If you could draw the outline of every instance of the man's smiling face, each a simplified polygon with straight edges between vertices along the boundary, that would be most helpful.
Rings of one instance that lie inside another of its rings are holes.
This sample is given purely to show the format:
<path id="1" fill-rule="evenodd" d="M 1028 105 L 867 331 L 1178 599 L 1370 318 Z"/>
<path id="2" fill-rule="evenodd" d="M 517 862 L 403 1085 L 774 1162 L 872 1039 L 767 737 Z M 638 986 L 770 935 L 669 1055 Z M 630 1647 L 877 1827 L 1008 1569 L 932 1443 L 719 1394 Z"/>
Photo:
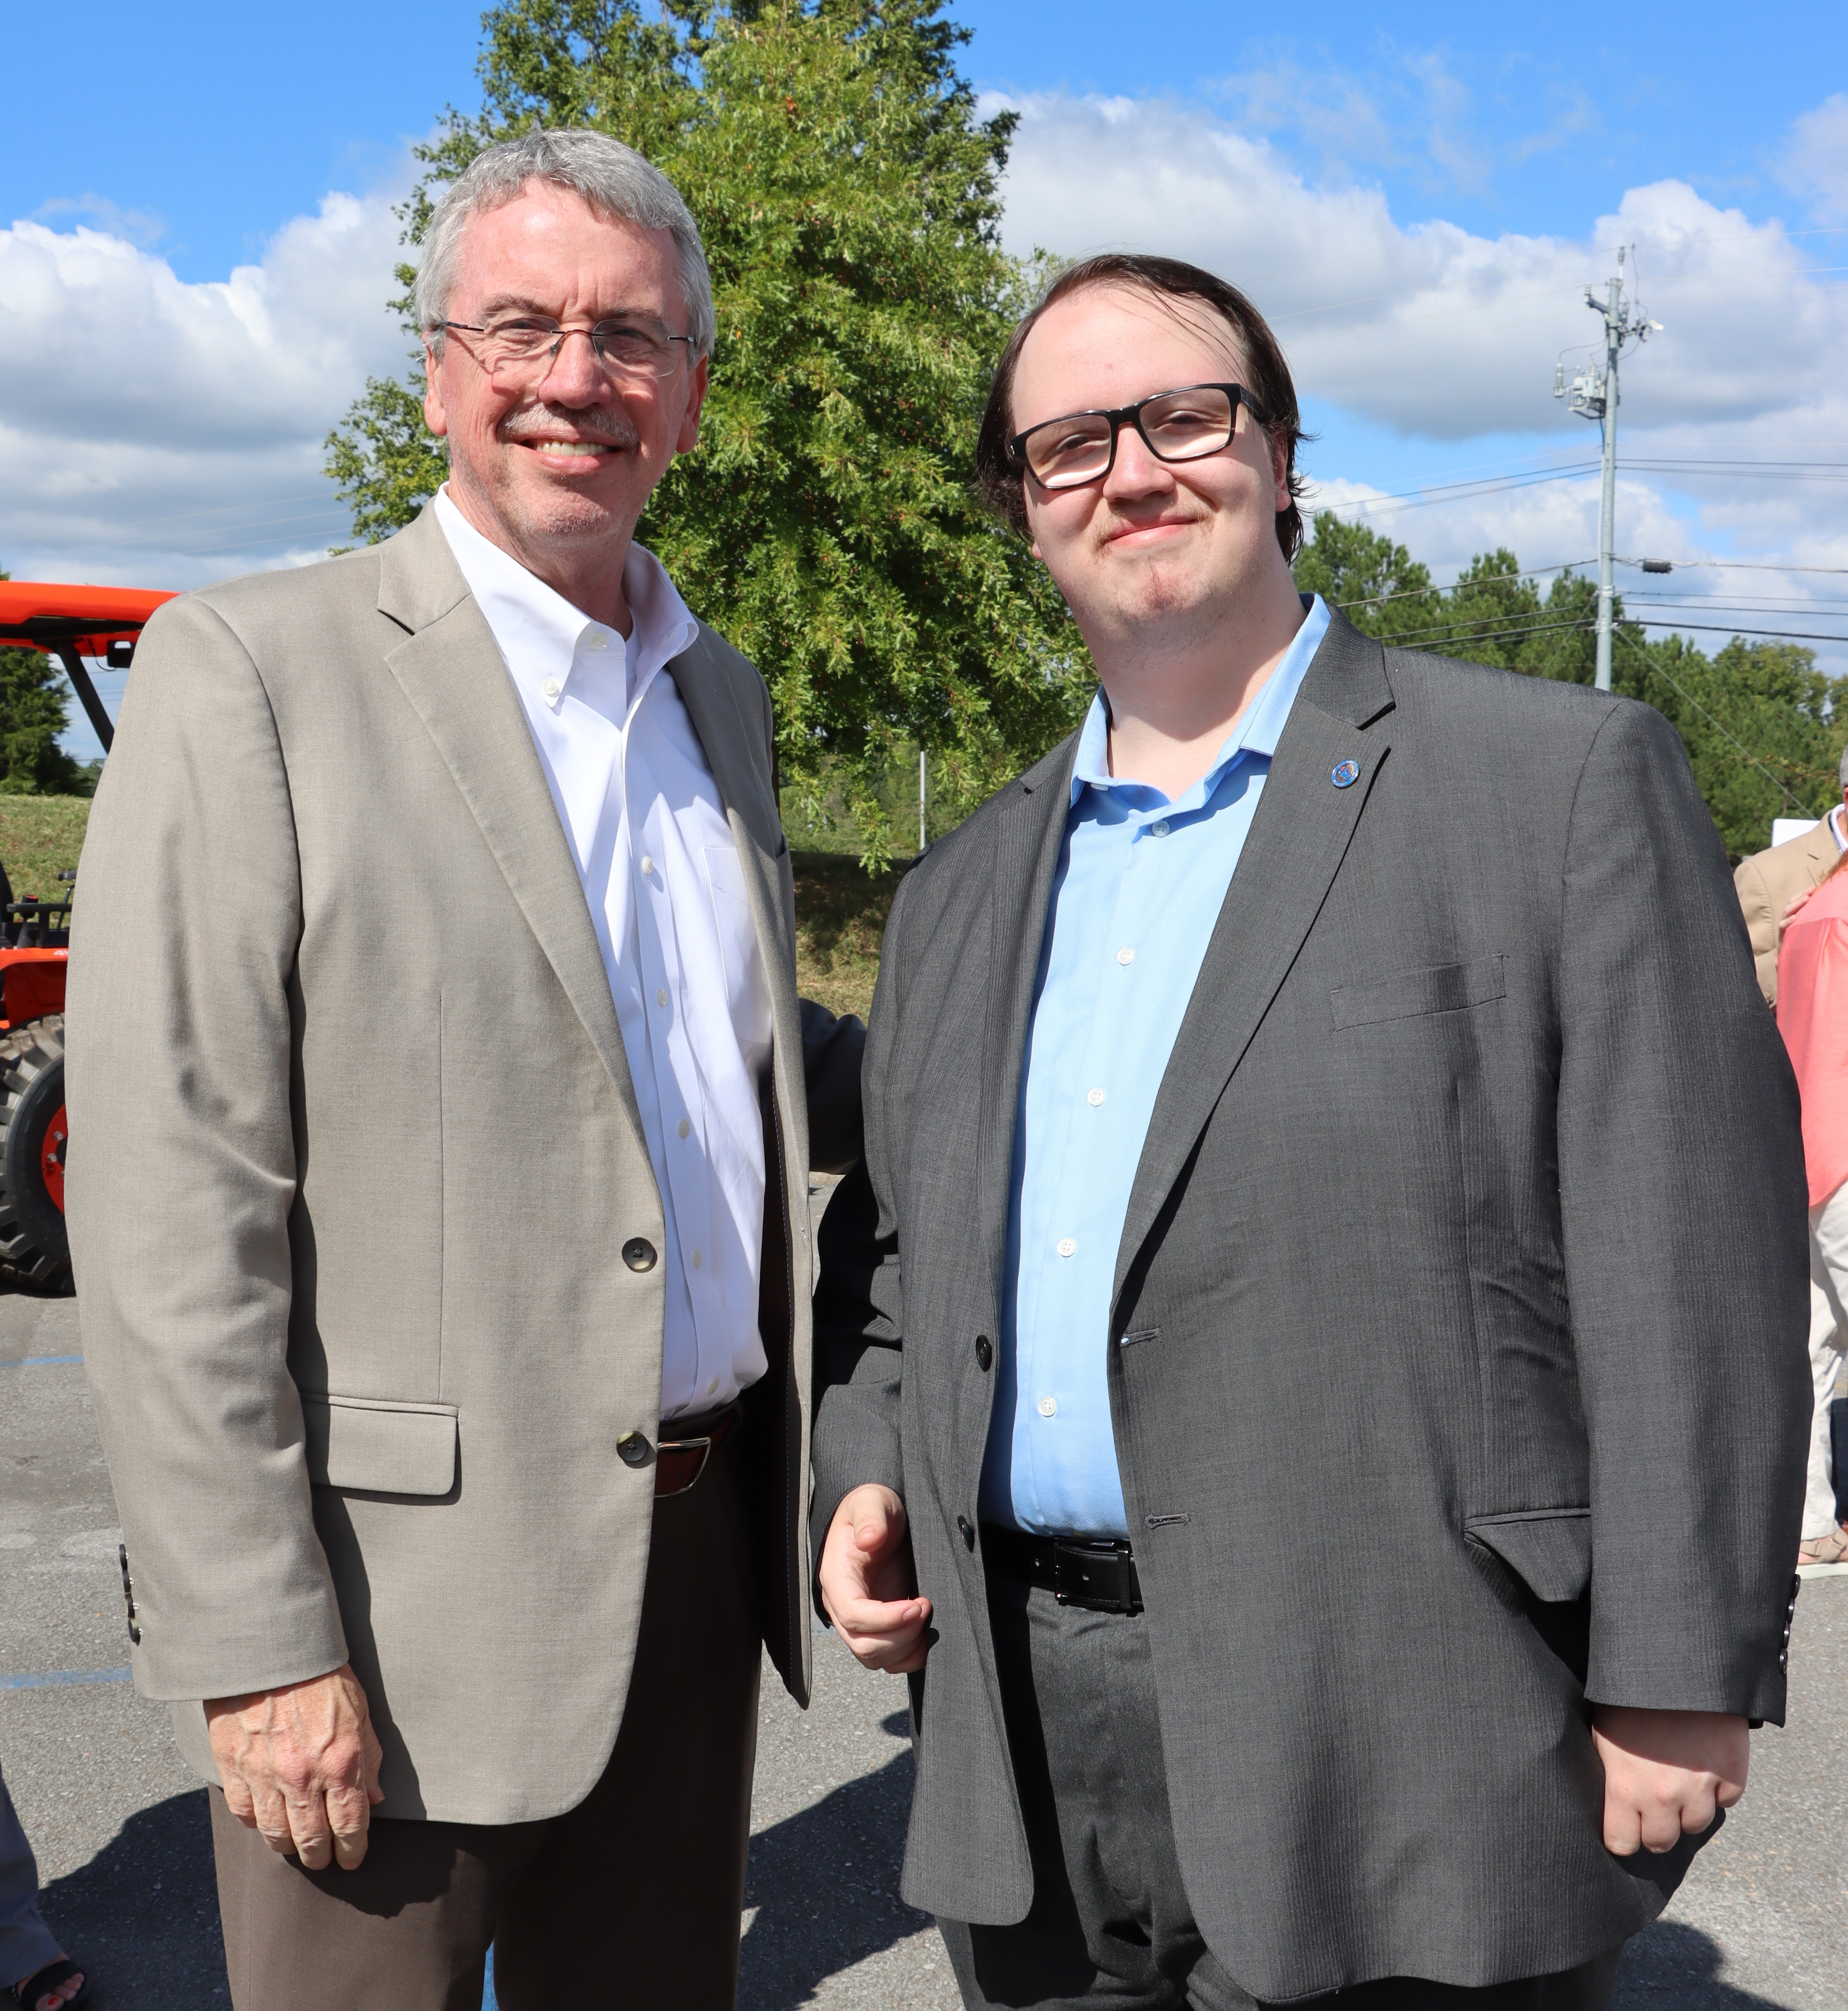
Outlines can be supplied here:
<path id="1" fill-rule="evenodd" d="M 1131 425 L 1120 430 L 1113 468 L 1101 482 L 1049 493 L 1027 475 L 1024 500 L 1032 542 L 1084 630 L 1122 631 L 1151 619 L 1234 605 L 1283 566 L 1275 520 L 1290 500 L 1282 455 L 1241 406 L 1229 446 L 1204 459 L 1173 464 L 1156 459 Z M 1250 383 L 1249 370 L 1230 328 L 1203 302 L 1158 298 L 1138 288 L 1101 284 L 1055 302 L 1034 326 L 1020 352 L 1010 404 L 1014 431 L 1077 411 L 1122 408 L 1155 393 L 1208 382 Z"/>
<path id="2" fill-rule="evenodd" d="M 548 571 L 547 561 L 582 559 L 588 548 L 626 543 L 649 496 L 675 454 L 693 447 L 707 381 L 706 361 L 689 362 L 688 343 L 673 343 L 674 372 L 664 379 L 618 376 L 604 368 L 583 335 L 568 336 L 556 355 L 490 376 L 479 359 L 479 336 L 451 331 L 426 355 L 426 422 L 450 443 L 451 497 L 475 526 L 536 571 Z M 445 313 L 448 320 L 482 326 L 510 312 L 532 314 L 576 329 L 631 316 L 676 336 L 690 332 L 671 235 L 597 216 L 571 191 L 535 182 L 513 201 L 472 217 L 463 233 Z"/>

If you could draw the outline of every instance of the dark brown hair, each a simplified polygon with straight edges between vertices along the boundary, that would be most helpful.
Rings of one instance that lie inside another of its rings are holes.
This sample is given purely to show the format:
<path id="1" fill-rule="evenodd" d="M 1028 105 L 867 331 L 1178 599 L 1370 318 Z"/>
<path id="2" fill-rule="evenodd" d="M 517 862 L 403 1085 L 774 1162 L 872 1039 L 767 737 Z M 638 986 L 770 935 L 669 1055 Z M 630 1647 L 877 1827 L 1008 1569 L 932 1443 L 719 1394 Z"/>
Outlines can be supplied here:
<path id="1" fill-rule="evenodd" d="M 1026 338 L 1042 314 L 1056 302 L 1086 289 L 1110 286 L 1133 288 L 1157 297 L 1202 301 L 1227 322 L 1246 359 L 1256 417 L 1284 455 L 1291 504 L 1276 515 L 1277 536 L 1286 559 L 1294 560 L 1303 538 L 1303 524 L 1298 500 L 1304 483 L 1296 468 L 1296 451 L 1303 434 L 1294 385 L 1280 347 L 1263 318 L 1241 292 L 1212 273 L 1184 262 L 1152 255 L 1113 253 L 1095 256 L 1063 269 L 1015 329 L 997 365 L 979 430 L 976 454 L 977 480 L 985 501 L 1013 530 L 1026 534 L 1022 468 L 1010 457 L 1006 443 L 1013 434 L 1012 390 L 1019 355 Z"/>

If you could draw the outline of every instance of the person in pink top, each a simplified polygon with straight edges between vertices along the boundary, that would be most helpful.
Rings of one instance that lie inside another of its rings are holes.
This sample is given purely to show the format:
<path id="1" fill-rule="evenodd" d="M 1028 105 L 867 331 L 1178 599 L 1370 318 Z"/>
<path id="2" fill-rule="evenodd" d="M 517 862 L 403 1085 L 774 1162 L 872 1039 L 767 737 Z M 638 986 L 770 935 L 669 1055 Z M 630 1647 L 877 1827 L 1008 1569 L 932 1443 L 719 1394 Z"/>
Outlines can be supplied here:
<path id="1" fill-rule="evenodd" d="M 1812 1278 L 1828 1304 L 1826 1321 L 1819 1301 L 1811 1327 L 1811 1350 L 1815 1405 L 1799 1564 L 1835 1564 L 1848 1560 L 1848 1529 L 1838 1522 L 1828 1413 L 1848 1326 L 1848 876 L 1846 853 L 1814 893 L 1800 898 L 1787 912 L 1778 957 L 1777 1018 L 1800 1087 L 1810 1217 Z"/>

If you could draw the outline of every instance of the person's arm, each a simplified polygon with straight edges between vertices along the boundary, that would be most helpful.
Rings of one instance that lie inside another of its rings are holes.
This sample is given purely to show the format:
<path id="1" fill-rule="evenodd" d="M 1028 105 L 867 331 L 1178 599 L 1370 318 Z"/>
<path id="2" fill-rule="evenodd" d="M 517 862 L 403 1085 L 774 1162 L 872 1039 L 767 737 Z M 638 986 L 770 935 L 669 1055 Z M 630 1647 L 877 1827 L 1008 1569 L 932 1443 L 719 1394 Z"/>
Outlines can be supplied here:
<path id="1" fill-rule="evenodd" d="M 302 900 L 290 786 L 267 695 L 255 664 L 226 621 L 201 601 L 182 599 L 157 614 L 144 633 L 88 828 L 78 884 L 68 991 L 69 1220 L 87 1372 L 130 1561 L 137 1612 L 136 1682 L 145 1694 L 166 1700 L 236 1700 L 247 1714 L 272 1692 L 298 1692 L 288 1710 L 269 1710 L 230 1766 L 217 1713 L 212 1733 L 233 1807 L 312 1864 L 361 1856 L 378 1758 L 312 1515 L 301 1403 L 287 1365 L 297 1161 L 291 1105 L 293 988 Z"/>
<path id="2" fill-rule="evenodd" d="M 899 1143 L 889 1137 L 883 1093 L 898 1007 L 901 886 L 886 931 L 862 1071 L 865 1112 L 865 1158 L 842 1181 L 830 1203 L 820 1231 L 821 1274 L 814 1301 L 814 1490 L 810 1522 L 819 1607 L 863 1665 L 896 1672 L 923 1666 L 930 1602 L 917 1596 L 905 1512 L 900 1418 L 903 1314 L 892 1156 Z"/>
<path id="3" fill-rule="evenodd" d="M 1774 908 L 1760 862 L 1755 856 L 1742 861 L 1733 874 L 1736 896 L 1747 924 L 1759 988 L 1767 1002 L 1775 1005 L 1777 991 L 1777 965 L 1781 920 Z"/>
<path id="4" fill-rule="evenodd" d="M 1558 1003 L 1562 1038 L 1557 1137 L 1567 1290 L 1589 1440 L 1593 1561 L 1587 1693 L 1606 1775 L 1605 1840 L 1615 1851 L 1666 1848 L 1743 1790 L 1747 1719 L 1782 1720 L 1786 1683 L 1781 1656 L 1800 1516 L 1809 1411 L 1806 1198 L 1795 1084 L 1774 1023 L 1761 1005 L 1720 844 L 1672 728 L 1648 707 L 1621 705 L 1604 721 L 1581 774 L 1565 857 Z"/>
<path id="5" fill-rule="evenodd" d="M 866 1039 L 866 1025 L 855 1015 L 835 1016 L 816 1002 L 804 998 L 799 1001 L 803 1043 L 809 1127 L 810 1170 L 843 1175 L 859 1162 L 862 1155 L 861 1066 Z"/>

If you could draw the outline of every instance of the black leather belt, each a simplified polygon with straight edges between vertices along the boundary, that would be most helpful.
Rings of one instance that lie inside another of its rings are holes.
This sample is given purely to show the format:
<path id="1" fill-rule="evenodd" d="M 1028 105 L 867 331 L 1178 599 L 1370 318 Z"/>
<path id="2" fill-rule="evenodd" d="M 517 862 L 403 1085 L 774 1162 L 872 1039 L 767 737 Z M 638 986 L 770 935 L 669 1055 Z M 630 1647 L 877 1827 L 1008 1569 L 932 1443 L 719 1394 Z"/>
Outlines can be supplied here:
<path id="1" fill-rule="evenodd" d="M 1052 1592 L 1058 1603 L 1094 1611 L 1123 1614 L 1141 1613 L 1143 1605 L 1131 1545 L 1127 1540 L 1038 1536 L 985 1522 L 981 1526 L 982 1554 L 986 1564 L 1006 1576 Z"/>

